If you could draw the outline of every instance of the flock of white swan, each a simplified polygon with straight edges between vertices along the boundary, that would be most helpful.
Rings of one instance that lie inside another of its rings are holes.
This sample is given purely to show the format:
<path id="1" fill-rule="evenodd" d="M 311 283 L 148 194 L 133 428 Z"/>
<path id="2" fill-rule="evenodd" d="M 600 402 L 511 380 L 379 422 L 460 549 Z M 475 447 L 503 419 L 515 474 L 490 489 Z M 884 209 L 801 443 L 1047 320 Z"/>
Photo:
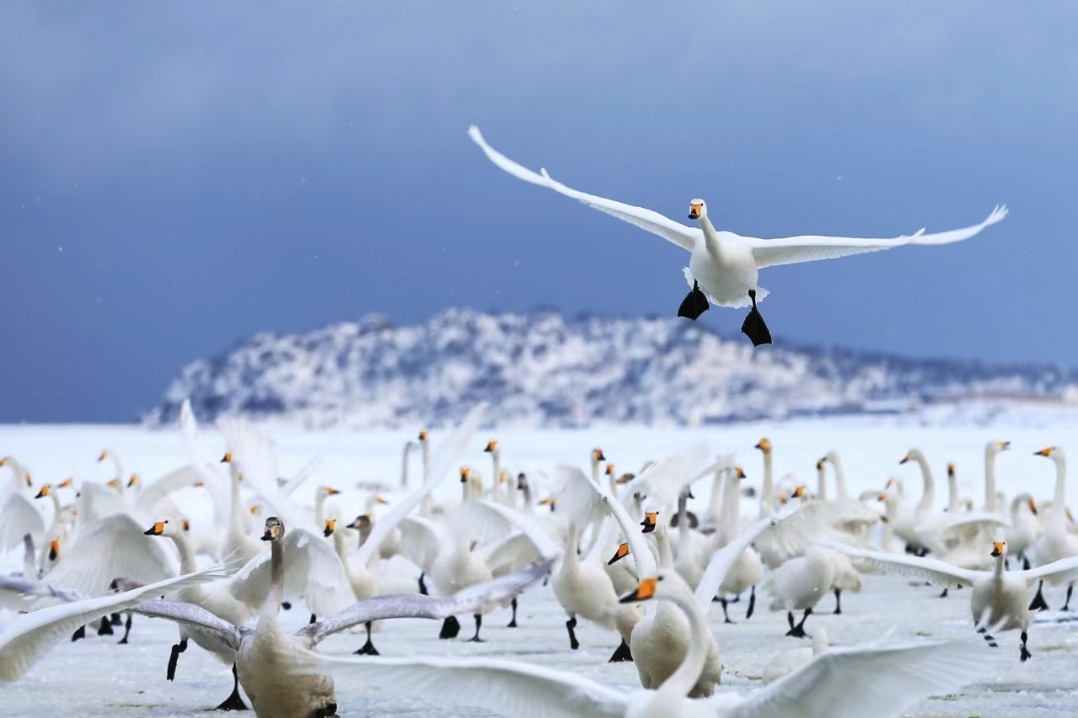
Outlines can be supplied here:
<path id="1" fill-rule="evenodd" d="M 366 715 L 363 695 L 337 696 L 333 677 L 346 675 L 380 691 L 483 708 L 504 716 L 614 716 L 681 718 L 703 716 L 897 716 L 930 695 L 955 691 L 982 676 L 987 662 L 1036 660 L 1036 633 L 1030 638 L 1031 612 L 1045 606 L 1045 583 L 1069 604 L 1078 569 L 1078 535 L 1065 503 L 1066 462 L 1060 446 L 1036 450 L 1058 473 L 1053 497 L 1004 496 L 995 479 L 996 457 L 1009 443 L 987 442 L 983 507 L 961 497 L 951 470 L 947 510 L 935 511 L 935 483 L 929 460 L 917 448 L 894 460 L 917 463 L 924 479 L 920 495 L 897 479 L 856 496 L 848 492 L 840 454 L 830 450 L 817 462 L 818 484 L 809 487 L 773 477 L 773 454 L 782 449 L 764 437 L 755 446 L 763 461 L 759 490 L 746 491 L 742 468 L 698 442 L 647 463 L 636 475 L 617 473 L 600 448 L 592 450 L 584 469 L 564 462 L 524 474 L 509 469 L 500 442 L 474 443 L 481 407 L 435 444 L 426 430 L 404 452 L 421 451 L 422 481 L 367 487 L 367 513 L 342 517 L 316 460 L 290 478 L 277 471 L 272 442 L 243 421 L 217 422 L 228 453 L 212 457 L 187 405 L 180 418 L 192 460 L 152 482 L 128 473 L 117 451 L 103 450 L 98 461 L 113 462 L 115 477 L 106 483 L 37 483 L 19 456 L 1 460 L 0 551 L 22 560 L 23 571 L 0 577 L 0 684 L 19 680 L 58 643 L 123 631 L 122 643 L 138 643 L 142 616 L 173 621 L 178 629 L 171 653 L 144 667 L 146 691 L 183 675 L 183 655 L 193 644 L 232 668 L 234 681 L 219 710 L 252 710 L 260 718 Z M 968 640 L 879 641 L 863 646 L 830 646 L 812 612 L 841 613 L 842 592 L 872 590 L 863 575 L 882 571 L 916 577 L 909 592 L 926 592 L 925 581 L 950 591 L 947 602 L 970 602 Z M 569 657 L 580 645 L 576 631 L 584 623 L 610 631 L 610 662 L 631 661 L 639 676 L 639 691 L 627 692 L 582 675 L 523 660 L 453 656 L 453 642 L 484 639 L 483 617 L 496 609 L 518 626 L 518 609 L 541 591 L 553 596 L 566 620 L 545 626 Z M 736 693 L 719 685 L 738 657 L 720 652 L 734 599 L 741 624 L 764 609 L 786 614 L 790 648 L 770 659 L 758 690 Z M 370 629 L 404 617 L 435 618 L 426 655 L 380 655 Z M 208 493 L 215 520 L 196 522 L 178 497 L 193 487 Z M 355 656 L 320 652 L 324 638 L 346 631 L 357 632 Z M 283 629 L 278 616 L 285 607 L 311 620 L 297 631 Z M 459 498 L 448 499 L 438 486 L 459 480 Z M 490 470 L 475 468 L 480 446 L 489 458 Z M 1016 652 L 1004 637 L 1019 634 Z"/>

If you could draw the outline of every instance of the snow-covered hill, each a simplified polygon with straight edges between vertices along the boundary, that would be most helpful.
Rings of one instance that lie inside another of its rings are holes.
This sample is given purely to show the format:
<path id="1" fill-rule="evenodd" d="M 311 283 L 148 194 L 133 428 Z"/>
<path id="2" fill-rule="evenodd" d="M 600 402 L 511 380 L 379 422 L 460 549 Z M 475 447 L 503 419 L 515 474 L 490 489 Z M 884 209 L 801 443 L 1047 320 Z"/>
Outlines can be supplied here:
<path id="1" fill-rule="evenodd" d="M 189 397 L 198 416 L 209 419 L 226 416 L 281 420 L 303 426 L 393 427 L 451 423 L 475 402 L 488 401 L 492 420 L 502 426 L 565 427 L 619 423 L 696 425 L 737 420 L 843 413 L 918 411 L 971 400 L 991 416 L 998 406 L 1033 401 L 1058 405 L 1078 381 L 1078 371 L 1047 367 L 1004 367 L 964 361 L 918 360 L 883 355 L 783 345 L 754 350 L 743 337 L 725 338 L 701 325 L 678 319 L 566 318 L 555 312 L 495 315 L 453 308 L 420 325 L 398 326 L 379 314 L 298 335 L 257 334 L 220 356 L 187 364 L 166 391 L 162 404 L 145 418 L 154 425 L 174 421 L 183 398 Z"/>

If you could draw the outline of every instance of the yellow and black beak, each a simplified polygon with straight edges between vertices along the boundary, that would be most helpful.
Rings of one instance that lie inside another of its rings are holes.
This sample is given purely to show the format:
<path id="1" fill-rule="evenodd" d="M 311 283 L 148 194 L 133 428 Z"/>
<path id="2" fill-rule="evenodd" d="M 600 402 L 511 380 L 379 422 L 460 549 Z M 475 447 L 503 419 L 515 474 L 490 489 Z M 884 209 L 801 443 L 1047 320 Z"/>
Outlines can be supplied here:
<path id="1" fill-rule="evenodd" d="M 97 462 L 101 462 L 105 460 L 108 456 L 108 451 L 106 450 L 102 450 L 97 459 Z"/>
<path id="2" fill-rule="evenodd" d="M 642 580 L 636 589 L 632 592 L 623 596 L 619 600 L 620 603 L 629 603 L 651 599 L 654 596 L 658 580 L 657 578 L 648 578 Z"/>
<path id="3" fill-rule="evenodd" d="M 654 512 L 645 512 L 644 519 L 641 523 L 643 527 L 642 533 L 651 533 L 656 529 L 657 523 L 658 511 Z"/>
<path id="4" fill-rule="evenodd" d="M 73 482 L 71 478 L 67 478 L 59 484 L 58 483 L 58 488 L 67 488 L 72 486 Z"/>
<path id="5" fill-rule="evenodd" d="M 150 528 L 144 531 L 144 535 L 159 536 L 163 534 L 164 528 L 167 521 L 160 521 L 154 523 Z"/>
<path id="6" fill-rule="evenodd" d="M 49 552 L 48 557 L 50 561 L 56 561 L 58 556 L 59 551 L 60 543 L 58 539 L 53 539 L 50 543 L 50 548 Z"/>
<path id="7" fill-rule="evenodd" d="M 949 477 L 955 475 L 956 468 L 954 463 L 947 463 L 947 473 Z"/>
<path id="8" fill-rule="evenodd" d="M 1008 441 L 1000 441 L 999 443 L 998 441 L 999 449 L 1002 450 L 1008 450 L 1012 442 Z"/>
<path id="9" fill-rule="evenodd" d="M 46 484 L 42 486 L 38 493 L 36 494 L 34 498 L 42 498 L 48 496 L 50 490 L 50 486 Z"/>
<path id="10" fill-rule="evenodd" d="M 605 461 L 607 460 L 602 449 L 596 448 L 593 452 L 593 456 L 594 460 L 599 461 Z"/>
<path id="11" fill-rule="evenodd" d="M 426 441 L 428 437 L 428 432 L 425 430 L 421 430 L 418 435 L 418 440 L 421 441 Z"/>
<path id="12" fill-rule="evenodd" d="M 182 522 L 182 527 L 185 532 L 189 532 L 190 530 L 190 521 L 187 519 L 183 519 Z"/>
<path id="13" fill-rule="evenodd" d="M 795 498 L 800 498 L 804 496 L 807 488 L 803 485 L 799 485 L 801 486 L 797 486 L 792 495 Z"/>
<path id="14" fill-rule="evenodd" d="M 28 472 L 24 475 L 24 479 L 27 487 L 32 487 L 33 483 L 32 482 L 31 476 Z"/>
<path id="15" fill-rule="evenodd" d="M 133 474 L 127 483 L 127 487 L 130 488 L 134 486 L 138 483 L 138 474 Z"/>
<path id="16" fill-rule="evenodd" d="M 736 467 L 735 473 L 736 479 L 745 479 L 747 475 L 746 474 L 742 467 Z"/>
<path id="17" fill-rule="evenodd" d="M 998 542 L 993 542 L 993 549 L 990 555 L 993 557 L 998 557 L 1002 555 L 1004 550 L 1005 542 L 1000 542 L 996 541 Z"/>
<path id="18" fill-rule="evenodd" d="M 460 468 L 460 482 L 464 483 L 468 481 L 470 474 L 470 468 L 466 466 Z"/>
<path id="19" fill-rule="evenodd" d="M 1050 457 L 1052 453 L 1053 447 L 1047 447 L 1037 452 L 1034 452 L 1034 455 L 1046 457 Z"/>
<path id="20" fill-rule="evenodd" d="M 1031 512 L 1035 517 L 1038 513 L 1035 502 L 1032 498 L 1028 502 L 1028 507 Z"/>
<path id="21" fill-rule="evenodd" d="M 901 465 L 907 463 L 912 459 L 908 453 L 899 461 L 900 466 Z"/>
<path id="22" fill-rule="evenodd" d="M 484 450 L 485 453 L 490 453 L 494 452 L 497 448 L 497 442 L 494 440 L 490 440 L 486 446 Z"/>
<path id="23" fill-rule="evenodd" d="M 688 214 L 688 218 L 694 220 L 700 218 L 700 212 L 701 206 L 696 203 L 690 203 L 690 209 Z"/>
<path id="24" fill-rule="evenodd" d="M 326 493 L 331 496 L 332 495 L 336 495 L 341 493 L 341 491 L 331 487 L 327 487 Z"/>
<path id="25" fill-rule="evenodd" d="M 231 452 L 226 452 L 219 463 L 232 463 L 233 459 Z"/>
<path id="26" fill-rule="evenodd" d="M 375 498 L 375 503 L 382 505 L 388 505 L 388 502 L 383 498 L 379 496 Z"/>
<path id="27" fill-rule="evenodd" d="M 612 558 L 608 561 L 608 565 L 612 565 L 626 556 L 630 553 L 629 543 L 620 544 Z"/>
<path id="28" fill-rule="evenodd" d="M 324 532 L 324 536 L 327 537 L 331 536 L 335 530 L 335 519 L 327 519 L 325 522 Z"/>

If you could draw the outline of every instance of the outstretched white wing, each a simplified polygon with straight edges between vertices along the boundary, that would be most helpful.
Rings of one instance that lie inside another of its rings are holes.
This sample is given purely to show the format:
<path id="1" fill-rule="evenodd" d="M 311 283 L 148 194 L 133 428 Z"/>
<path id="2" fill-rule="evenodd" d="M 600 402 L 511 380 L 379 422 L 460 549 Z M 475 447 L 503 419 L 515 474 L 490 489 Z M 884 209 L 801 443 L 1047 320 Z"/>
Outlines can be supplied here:
<path id="1" fill-rule="evenodd" d="M 152 596 L 226 576 L 219 567 L 211 569 L 150 584 L 130 591 L 53 606 L 16 616 L 0 630 L 0 682 L 8 682 L 16 680 L 26 673 L 58 640 L 70 634 L 78 627 L 112 612 L 116 612 L 138 604 L 146 596 Z"/>
<path id="2" fill-rule="evenodd" d="M 373 658 L 357 659 L 309 653 L 310 663 L 299 670 L 311 672 L 349 673 L 352 680 L 362 680 L 387 692 L 483 708 L 498 714 L 515 718 L 623 718 L 627 707 L 627 694 L 577 675 L 532 664 L 491 659 L 416 658 Z"/>
<path id="3" fill-rule="evenodd" d="M 820 716 L 841 716 L 845 718 L 891 718 L 901 715 L 914 704 L 932 695 L 956 691 L 984 674 L 990 652 L 973 641 L 954 642 L 886 647 L 836 648 L 821 654 L 805 666 L 762 689 L 734 708 L 717 712 L 724 718 L 814 718 Z"/>
<path id="4" fill-rule="evenodd" d="M 960 229 L 930 234 L 925 234 L 923 229 L 910 236 L 900 236 L 892 239 L 815 236 L 810 235 L 771 239 L 744 237 L 740 238 L 751 245 L 758 268 L 770 266 L 837 258 L 850 255 L 884 250 L 907 245 L 939 245 L 961 241 L 974 236 L 987 227 L 1002 221 L 1009 211 L 1001 204 L 981 223 Z"/>
<path id="5" fill-rule="evenodd" d="M 578 200 L 593 208 L 618 218 L 645 230 L 654 233 L 687 250 L 692 251 L 698 237 L 702 236 L 702 230 L 678 223 L 654 211 L 582 192 L 566 186 L 554 180 L 542 168 L 538 174 L 516 163 L 489 146 L 484 139 L 477 126 L 473 125 L 468 129 L 468 134 L 494 164 L 511 175 L 524 181 L 551 189 L 561 194 Z"/>
<path id="6" fill-rule="evenodd" d="M 953 587 L 962 585 L 971 586 L 977 578 L 989 576 L 987 572 L 964 569 L 936 559 L 895 554 L 860 549 L 839 543 L 831 543 L 827 547 L 846 555 L 862 559 L 874 566 L 890 573 L 919 578 L 942 586 Z"/>

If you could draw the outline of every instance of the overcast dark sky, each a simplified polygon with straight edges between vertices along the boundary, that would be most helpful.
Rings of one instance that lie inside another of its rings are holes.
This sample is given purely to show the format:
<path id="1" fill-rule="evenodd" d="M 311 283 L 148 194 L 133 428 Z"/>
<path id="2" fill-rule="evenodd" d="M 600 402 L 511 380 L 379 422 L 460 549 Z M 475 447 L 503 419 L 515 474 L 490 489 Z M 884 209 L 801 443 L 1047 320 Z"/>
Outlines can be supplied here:
<path id="1" fill-rule="evenodd" d="M 761 307 L 777 339 L 928 355 L 1074 364 L 1078 245 L 1072 217 L 1078 183 L 1078 3 L 966 1 L 663 2 L 627 0 L 256 2 L 6 2 L 0 4 L 0 258 L 4 301 L 0 305 L 0 421 L 127 421 L 154 404 L 177 369 L 258 330 L 300 331 L 378 311 L 411 323 L 452 305 L 524 311 L 542 305 L 620 315 L 673 314 L 684 293 L 682 249 L 560 196 L 517 181 L 493 167 L 465 135 L 472 122 L 505 154 L 580 189 L 651 208 L 683 221 L 689 198 L 702 196 L 719 227 L 763 237 L 807 233 L 880 236 L 972 225 L 1001 202 L 1012 208 L 1009 219 L 966 243 L 767 270 L 760 282 L 773 293 Z M 734 333 L 743 312 L 719 309 L 700 321 Z"/>

